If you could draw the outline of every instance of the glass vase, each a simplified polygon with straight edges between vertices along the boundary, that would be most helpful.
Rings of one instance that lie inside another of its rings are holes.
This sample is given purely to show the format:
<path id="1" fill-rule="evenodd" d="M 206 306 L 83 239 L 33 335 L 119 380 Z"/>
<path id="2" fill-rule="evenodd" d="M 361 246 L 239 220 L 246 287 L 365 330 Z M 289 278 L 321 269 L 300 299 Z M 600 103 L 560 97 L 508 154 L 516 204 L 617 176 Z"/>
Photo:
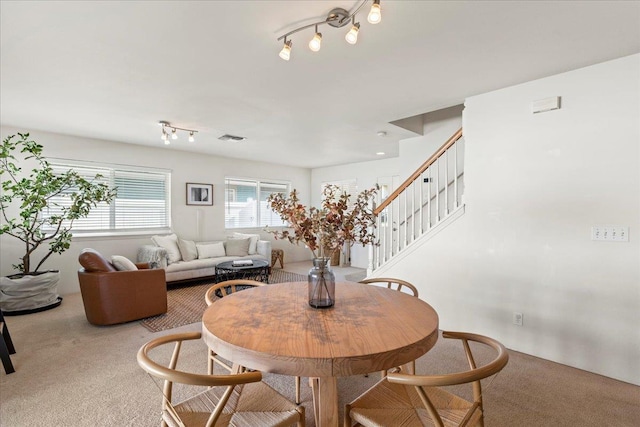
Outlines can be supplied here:
<path id="1" fill-rule="evenodd" d="M 308 278 L 308 302 L 311 307 L 318 308 L 328 308 L 333 306 L 335 302 L 335 276 L 333 272 L 330 268 L 330 258 L 326 257 L 322 258 L 313 258 L 313 268 L 309 271 Z"/>

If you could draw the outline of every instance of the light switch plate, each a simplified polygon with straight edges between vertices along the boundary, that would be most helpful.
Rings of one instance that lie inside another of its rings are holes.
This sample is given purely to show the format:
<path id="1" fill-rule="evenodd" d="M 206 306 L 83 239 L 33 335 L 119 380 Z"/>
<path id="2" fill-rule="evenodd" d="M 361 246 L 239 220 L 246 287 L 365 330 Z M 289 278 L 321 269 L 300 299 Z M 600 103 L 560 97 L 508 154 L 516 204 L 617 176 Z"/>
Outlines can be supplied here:
<path id="1" fill-rule="evenodd" d="M 629 241 L 629 226 L 607 225 L 594 225 L 591 229 L 591 240 L 598 241 L 625 242 Z"/>

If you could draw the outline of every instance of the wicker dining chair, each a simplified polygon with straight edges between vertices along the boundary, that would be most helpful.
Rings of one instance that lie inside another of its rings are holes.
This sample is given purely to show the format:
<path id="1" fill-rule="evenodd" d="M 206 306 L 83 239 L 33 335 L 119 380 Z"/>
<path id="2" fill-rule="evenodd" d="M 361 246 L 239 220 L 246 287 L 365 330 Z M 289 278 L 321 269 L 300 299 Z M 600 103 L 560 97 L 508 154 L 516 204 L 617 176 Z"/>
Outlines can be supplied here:
<path id="1" fill-rule="evenodd" d="M 372 278 L 360 280 L 360 283 L 369 284 L 386 284 L 387 288 L 403 292 L 405 288 L 409 291 L 408 293 L 412 294 L 413 296 L 418 297 L 418 291 L 416 287 L 410 283 L 406 281 L 398 279 L 392 278 Z"/>
<path id="2" fill-rule="evenodd" d="M 244 279 L 235 279 L 233 280 L 229 280 L 218 283 L 208 288 L 205 294 L 205 301 L 209 307 L 215 300 L 229 295 L 238 291 L 253 287 L 269 285 L 267 283 L 254 280 Z"/>
<path id="3" fill-rule="evenodd" d="M 235 279 L 221 282 L 208 288 L 205 294 L 205 301 L 208 307 L 218 299 L 232 294 L 238 291 L 254 287 L 267 285 L 267 283 L 246 279 Z M 208 374 L 214 374 L 214 366 L 216 363 L 230 372 L 232 367 L 229 363 L 217 356 L 217 355 L 213 350 L 209 349 L 208 362 Z"/>
<path id="4" fill-rule="evenodd" d="M 418 297 L 418 291 L 416 287 L 412 284 L 406 281 L 400 279 L 390 278 L 372 278 L 368 279 L 363 279 L 358 283 L 368 284 L 372 284 L 378 286 L 384 286 L 389 289 L 398 291 L 413 295 L 413 296 Z M 410 371 L 407 373 L 415 373 L 415 360 L 410 363 Z M 381 371 L 381 378 L 385 377 L 387 373 L 386 371 Z"/>
<path id="5" fill-rule="evenodd" d="M 233 280 L 223 281 L 209 288 L 205 294 L 205 301 L 209 307 L 217 298 L 224 297 L 240 290 L 246 289 L 250 287 L 254 287 L 267 285 L 267 283 L 245 279 L 235 279 Z M 208 373 L 213 374 L 214 364 L 216 363 L 230 371 L 232 367 L 222 359 L 218 357 L 216 353 L 211 349 L 209 350 L 208 365 Z M 295 376 L 295 403 L 299 405 L 301 401 L 300 390 L 301 377 Z"/>
<path id="6" fill-rule="evenodd" d="M 399 425 L 399 419 L 405 426 L 436 426 L 440 427 L 465 426 L 484 426 L 482 392 L 480 380 L 496 374 L 504 368 L 508 361 L 508 354 L 504 346 L 494 339 L 480 335 L 462 332 L 443 332 L 443 337 L 462 340 L 470 370 L 440 375 L 412 375 L 401 373 L 390 373 L 362 395 L 345 407 L 344 419 L 344 427 L 360 426 L 373 427 Z M 496 353 L 492 361 L 482 366 L 477 367 L 468 341 L 473 341 L 492 348 Z M 439 387 L 472 383 L 473 393 L 473 401 L 468 401 Z"/>
<path id="7" fill-rule="evenodd" d="M 201 339 L 201 332 L 188 332 L 159 337 L 143 345 L 138 352 L 137 357 L 138 364 L 149 374 L 164 381 L 162 408 L 162 426 L 235 427 L 279 427 L 295 425 L 299 427 L 305 427 L 304 407 L 295 405 L 275 390 L 262 381 L 262 374 L 257 371 L 219 375 L 197 374 L 176 369 L 181 348 L 184 341 Z M 173 383 L 207 387 L 203 392 L 201 387 L 196 388 L 200 391 L 180 403 L 173 403 L 172 398 Z M 171 343 L 176 343 L 168 367 L 158 363 L 148 354 L 153 349 Z"/>

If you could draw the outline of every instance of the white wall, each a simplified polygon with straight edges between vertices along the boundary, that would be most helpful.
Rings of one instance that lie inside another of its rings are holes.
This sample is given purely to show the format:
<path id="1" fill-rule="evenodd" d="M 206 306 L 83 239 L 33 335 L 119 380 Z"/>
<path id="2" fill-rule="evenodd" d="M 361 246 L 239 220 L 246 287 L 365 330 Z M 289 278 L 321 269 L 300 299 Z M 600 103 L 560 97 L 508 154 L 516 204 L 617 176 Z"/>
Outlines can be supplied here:
<path id="1" fill-rule="evenodd" d="M 339 180 L 357 179 L 358 192 L 370 188 L 381 182 L 381 178 L 399 177 L 399 185 L 418 168 L 443 144 L 457 131 L 462 127 L 462 104 L 422 115 L 423 135 L 418 137 L 402 140 L 399 149 L 399 157 L 339 166 L 313 169 L 311 179 L 312 202 L 314 206 L 320 206 L 321 200 L 321 186 L 323 182 Z M 355 267 L 368 268 L 368 248 L 355 243 L 351 252 L 351 265 Z"/>
<path id="2" fill-rule="evenodd" d="M 466 149 L 464 215 L 392 269 L 375 272 L 408 280 L 419 288 L 420 296 L 438 311 L 442 329 L 465 330 L 487 334 L 500 340 L 509 348 L 640 385 L 640 55 L 635 55 L 470 98 L 465 102 L 464 127 Z M 625 243 L 597 242 L 590 239 L 591 225 L 629 225 L 630 241 Z M 562 109 L 533 115 L 530 102 L 552 96 L 562 96 Z M 514 311 L 524 313 L 524 326 L 516 326 L 511 322 Z"/>
<path id="3" fill-rule="evenodd" d="M 171 169 L 172 173 L 172 229 L 181 237 L 192 240 L 223 240 L 228 233 L 224 227 L 224 177 L 229 176 L 290 181 L 293 187 L 300 190 L 303 201 L 308 201 L 310 177 L 310 169 L 217 157 L 165 149 L 159 142 L 158 147 L 149 147 L 6 127 L 1 127 L 2 138 L 18 132 L 29 132 L 32 139 L 44 145 L 44 156 L 49 157 Z M 77 256 L 84 247 L 92 247 L 109 257 L 116 254 L 126 256 L 135 260 L 138 246 L 151 243 L 148 235 L 113 238 L 74 237 L 71 248 L 61 255 L 53 255 L 45 262 L 44 269 L 61 269 L 60 293 L 65 294 L 79 291 L 77 276 L 78 265 Z M 18 263 L 24 251 L 20 241 L 4 235 L 0 237 L 0 276 L 15 273 L 10 265 Z M 186 182 L 214 184 L 214 206 L 186 206 Z M 311 258 L 307 251 L 283 241 L 272 241 L 272 247 L 285 249 L 285 262 L 299 261 Z M 272 235 L 259 229 L 254 229 L 265 239 L 273 240 Z"/>

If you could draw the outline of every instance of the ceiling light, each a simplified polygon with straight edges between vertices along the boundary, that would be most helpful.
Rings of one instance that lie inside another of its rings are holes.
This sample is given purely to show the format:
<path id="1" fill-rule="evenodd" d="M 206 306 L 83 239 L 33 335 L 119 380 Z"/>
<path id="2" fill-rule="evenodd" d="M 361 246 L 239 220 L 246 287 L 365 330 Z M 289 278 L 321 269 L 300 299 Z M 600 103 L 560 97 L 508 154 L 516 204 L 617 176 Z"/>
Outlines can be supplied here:
<path id="1" fill-rule="evenodd" d="M 357 7 L 353 8 L 351 12 L 341 8 L 335 8 L 330 11 L 325 19 L 321 21 L 308 24 L 292 30 L 284 34 L 276 39 L 279 41 L 284 39 L 284 44 L 279 54 L 282 59 L 289 61 L 292 47 L 292 41 L 287 38 L 293 34 L 306 29 L 315 27 L 315 32 L 313 37 L 309 43 L 309 48 L 315 52 L 320 50 L 322 41 L 322 34 L 318 30 L 318 26 L 326 24 L 335 28 L 341 28 L 347 25 L 351 22 L 353 26 L 344 38 L 351 44 L 356 44 L 361 23 L 355 23 L 355 16 L 367 2 L 373 2 L 368 17 L 369 22 L 374 23 L 379 23 L 381 18 L 380 9 L 380 0 L 361 0 Z"/>
<path id="2" fill-rule="evenodd" d="M 279 54 L 280 58 L 281 58 L 286 61 L 289 61 L 291 52 L 292 42 L 290 41 L 286 41 L 286 36 L 285 39 L 284 45 L 282 49 Z"/>
<path id="3" fill-rule="evenodd" d="M 354 23 L 352 27 L 349 32 L 345 35 L 345 40 L 350 44 L 356 44 L 360 25 L 359 23 L 355 23 L 355 16 L 354 18 Z"/>
<path id="4" fill-rule="evenodd" d="M 385 152 L 377 152 L 376 155 L 380 156 L 385 155 Z"/>
<path id="5" fill-rule="evenodd" d="M 169 122 L 165 121 L 159 121 L 159 125 L 162 127 L 162 131 L 161 138 L 165 143 L 165 145 L 169 145 L 171 139 L 178 140 L 178 135 L 177 131 L 184 131 L 189 133 L 189 139 L 188 137 L 189 142 L 194 142 L 194 134 L 198 132 L 197 130 L 190 129 L 173 126 Z M 171 131 L 171 138 L 169 138 L 169 134 L 168 129 L 172 130 Z"/>
<path id="6" fill-rule="evenodd" d="M 378 131 L 377 134 L 377 136 L 381 137 L 385 137 L 387 136 L 387 132 L 385 131 Z"/>
<path id="7" fill-rule="evenodd" d="M 322 34 L 317 31 L 317 25 L 316 27 L 316 31 L 314 36 L 310 42 L 309 43 L 309 47 L 312 51 L 316 52 L 320 50 L 322 41 Z"/>
<path id="8" fill-rule="evenodd" d="M 380 7 L 379 0 L 374 0 L 367 18 L 368 22 L 372 24 L 376 24 L 380 22 L 381 20 L 381 11 Z"/>

